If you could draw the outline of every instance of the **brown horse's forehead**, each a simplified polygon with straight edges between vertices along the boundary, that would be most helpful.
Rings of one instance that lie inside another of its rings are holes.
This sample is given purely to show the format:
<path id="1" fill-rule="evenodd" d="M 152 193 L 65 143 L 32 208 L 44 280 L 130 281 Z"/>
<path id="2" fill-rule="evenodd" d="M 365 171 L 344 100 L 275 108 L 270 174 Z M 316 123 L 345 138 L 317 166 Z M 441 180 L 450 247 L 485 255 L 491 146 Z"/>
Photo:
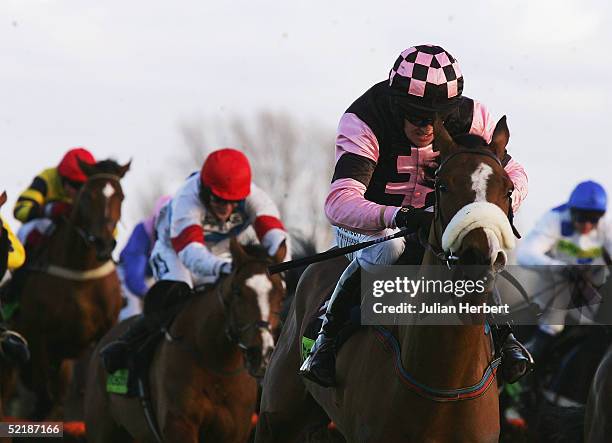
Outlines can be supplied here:
<path id="1" fill-rule="evenodd" d="M 440 172 L 439 177 L 449 179 L 459 177 L 465 178 L 467 182 L 471 181 L 472 175 L 480 169 L 483 164 L 491 168 L 491 173 L 488 178 L 499 177 L 507 177 L 507 174 L 503 167 L 494 159 L 483 155 L 460 155 L 450 160 L 449 162 Z"/>
<path id="2" fill-rule="evenodd" d="M 99 192 L 106 198 L 118 197 L 123 198 L 123 193 L 122 188 L 118 180 L 110 178 L 100 178 L 95 180 L 91 182 L 91 189 L 95 192 Z"/>

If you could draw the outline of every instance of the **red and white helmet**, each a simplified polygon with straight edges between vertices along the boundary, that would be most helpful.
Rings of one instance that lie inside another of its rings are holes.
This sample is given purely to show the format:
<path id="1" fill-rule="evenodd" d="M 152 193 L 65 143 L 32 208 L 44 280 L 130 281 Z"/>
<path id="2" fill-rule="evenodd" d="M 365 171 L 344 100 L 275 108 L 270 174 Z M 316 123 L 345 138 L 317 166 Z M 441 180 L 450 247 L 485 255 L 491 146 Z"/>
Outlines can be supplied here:
<path id="1" fill-rule="evenodd" d="M 230 148 L 224 148 L 219 150 L 212 152 L 206 159 L 201 170 L 200 177 L 202 185 L 209 189 L 216 196 L 222 199 L 227 200 L 236 201 L 245 199 L 250 193 L 251 179 L 251 170 L 249 162 L 247 158 L 241 151 Z"/>
<path id="2" fill-rule="evenodd" d="M 73 182 L 82 183 L 87 182 L 87 177 L 80 167 L 78 161 L 79 160 L 84 163 L 91 164 L 95 164 L 96 161 L 93 155 L 86 149 L 82 147 L 79 147 L 68 150 L 58 165 L 58 173 L 64 178 Z"/>
<path id="3" fill-rule="evenodd" d="M 448 52 L 439 46 L 429 45 L 419 45 L 404 50 L 397 59 L 389 74 L 389 83 L 391 95 L 399 106 L 408 111 L 424 112 L 429 113 L 444 112 L 453 106 L 462 93 L 464 81 L 462 73 L 457 60 Z"/>

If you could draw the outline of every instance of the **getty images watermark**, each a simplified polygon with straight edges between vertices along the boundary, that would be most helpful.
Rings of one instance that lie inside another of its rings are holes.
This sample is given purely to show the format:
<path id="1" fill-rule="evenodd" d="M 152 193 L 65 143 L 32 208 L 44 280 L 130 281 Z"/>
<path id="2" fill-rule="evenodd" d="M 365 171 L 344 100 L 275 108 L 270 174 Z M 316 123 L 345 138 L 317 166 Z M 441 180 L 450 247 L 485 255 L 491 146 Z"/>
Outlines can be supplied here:
<path id="1" fill-rule="evenodd" d="M 568 322 L 584 324 L 612 324 L 612 309 L 607 309 L 612 303 L 612 294 L 609 268 L 605 266 L 557 267 L 530 267 L 508 266 L 503 274 L 491 272 L 490 268 L 474 266 L 449 269 L 445 266 L 377 266 L 374 273 L 362 272 L 362 286 L 361 323 L 376 325 L 411 324 L 434 325 L 481 324 L 485 320 L 490 323 L 537 324 L 564 324 Z"/>
<path id="2" fill-rule="evenodd" d="M 484 276 L 480 279 L 472 280 L 459 279 L 455 280 L 449 279 L 444 280 L 421 277 L 415 280 L 406 276 L 397 276 L 393 279 L 375 279 L 372 284 L 372 296 L 382 300 L 373 302 L 372 310 L 377 314 L 453 314 L 462 313 L 509 314 L 509 304 L 495 305 L 487 304 L 485 299 L 479 302 L 473 299 L 477 297 L 482 298 L 487 294 L 488 281 L 492 277 Z M 432 301 L 434 297 L 438 298 L 441 296 L 462 299 L 466 296 L 471 296 L 473 300 L 467 300 L 451 304 L 443 304 L 438 301 Z M 400 301 L 399 304 L 388 303 L 388 297 L 383 302 L 382 298 L 393 294 L 402 296 L 400 300 L 408 299 L 411 301 Z"/>

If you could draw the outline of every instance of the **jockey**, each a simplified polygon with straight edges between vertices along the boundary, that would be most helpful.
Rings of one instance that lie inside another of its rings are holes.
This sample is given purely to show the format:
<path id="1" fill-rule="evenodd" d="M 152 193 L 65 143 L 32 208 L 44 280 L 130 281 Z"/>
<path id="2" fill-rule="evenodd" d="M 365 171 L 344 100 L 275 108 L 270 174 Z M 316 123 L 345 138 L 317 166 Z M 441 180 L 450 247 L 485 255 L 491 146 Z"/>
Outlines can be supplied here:
<path id="1" fill-rule="evenodd" d="M 156 226 L 157 239 L 150 260 L 156 280 L 184 282 L 191 287 L 214 283 L 221 277 L 231 272 L 232 264 L 229 249 L 230 237 L 235 236 L 242 242 L 257 240 L 266 248 L 270 256 L 281 254 L 281 259 L 287 259 L 287 234 L 280 219 L 277 207 L 267 194 L 251 181 L 251 169 L 247 157 L 240 151 L 228 147 L 213 152 L 207 157 L 200 171 L 191 175 L 170 201 L 161 210 Z M 106 370 L 111 373 L 125 365 L 133 343 L 148 332 L 159 326 L 159 318 L 142 316 L 119 338 L 102 349 L 101 354 Z"/>
<path id="2" fill-rule="evenodd" d="M 1 253 L 0 259 L 3 264 L 1 268 L 2 272 L 0 272 L 0 280 L 2 280 L 7 269 L 13 271 L 23 265 L 25 261 L 25 251 L 23 246 L 19 240 L 14 234 L 9 225 L 0 216 L 0 222 L 2 226 L 2 233 L 0 234 L 3 238 L 5 235 L 8 241 L 0 240 L 2 244 L 0 255 Z M 4 263 L 6 263 L 6 268 L 4 264 Z"/>
<path id="3" fill-rule="evenodd" d="M 127 302 L 120 314 L 120 320 L 141 313 L 140 300 L 144 297 L 150 287 L 153 276 L 149 261 L 150 255 L 157 238 L 154 227 L 162 207 L 172 198 L 168 194 L 158 198 L 154 207 L 153 213 L 134 227 L 126 245 L 121 252 L 118 270 Z"/>
<path id="4" fill-rule="evenodd" d="M 273 257 L 286 242 L 287 236 L 275 204 L 265 192 L 251 182 L 251 169 L 247 157 L 238 150 L 226 148 L 212 152 L 206 159 L 200 172 L 189 177 L 173 198 L 171 202 L 162 208 L 156 228 L 158 236 L 151 259 L 155 279 L 182 281 L 192 286 L 215 282 L 221 275 L 230 273 L 232 268 L 229 253 L 229 241 L 231 236 L 236 236 L 242 243 L 257 239 Z"/>
<path id="5" fill-rule="evenodd" d="M 29 188 L 22 192 L 17 201 L 14 210 L 14 217 L 24 223 L 18 231 L 19 238 L 27 247 L 38 243 L 56 219 L 70 214 L 74 197 L 87 178 L 79 165 L 79 161 L 88 164 L 95 164 L 95 158 L 89 151 L 81 147 L 68 150 L 57 167 L 49 168 L 44 170 L 34 178 Z"/>
<path id="6" fill-rule="evenodd" d="M 572 192 L 568 202 L 549 211 L 539 220 L 533 229 L 519 245 L 517 252 L 517 260 L 520 265 L 529 266 L 558 266 L 561 271 L 567 270 L 566 275 L 572 275 L 572 269 L 582 265 L 611 265 L 609 254 L 612 250 L 612 220 L 603 216 L 607 209 L 607 193 L 601 185 L 593 181 L 586 181 L 578 184 Z M 564 329 L 563 324 L 548 324 L 553 320 L 544 315 L 541 320 L 536 334 L 529 344 L 529 348 L 536 355 L 540 353 L 553 337 Z"/>
<path id="7" fill-rule="evenodd" d="M 0 267 L 0 280 L 2 280 L 7 270 L 13 271 L 23 265 L 25 258 L 25 250 L 18 238 L 13 233 L 8 224 L 0 217 L 0 221 L 2 228 L 0 243 L 0 259 L 2 263 Z M 0 322 L 0 358 L 19 363 L 23 363 L 29 359 L 30 354 L 27 342 L 22 335 L 14 331 L 8 329 Z"/>
<path id="8" fill-rule="evenodd" d="M 330 190 L 325 203 L 326 215 L 335 227 L 336 240 L 339 247 L 389 235 L 404 227 L 411 232 L 432 226 L 433 212 L 428 208 L 434 205 L 433 179 L 431 173 L 437 166 L 438 153 L 432 150 L 434 118 L 439 114 L 451 136 L 468 133 L 477 135 L 490 143 L 495 124 L 486 107 L 478 101 L 462 96 L 463 78 L 458 63 L 449 53 L 439 46 L 423 45 L 410 48 L 401 53 L 391 70 L 388 79 L 374 85 L 351 105 L 340 119 L 336 141 L 336 162 Z M 301 375 L 323 386 L 335 386 L 335 337 L 348 318 L 351 306 L 359 302 L 354 295 L 360 286 L 360 269 L 375 273 L 376 265 L 394 264 L 406 248 L 406 238 L 397 238 L 364 249 L 354 254 L 351 262 L 341 277 L 331 297 L 319 335 L 308 357 L 300 369 Z M 529 360 L 513 335 L 509 334 L 503 345 L 503 374 L 512 383 L 526 373 Z M 507 154 L 500 160 L 513 183 L 512 205 L 515 212 L 527 194 L 527 177 L 523 167 Z"/>

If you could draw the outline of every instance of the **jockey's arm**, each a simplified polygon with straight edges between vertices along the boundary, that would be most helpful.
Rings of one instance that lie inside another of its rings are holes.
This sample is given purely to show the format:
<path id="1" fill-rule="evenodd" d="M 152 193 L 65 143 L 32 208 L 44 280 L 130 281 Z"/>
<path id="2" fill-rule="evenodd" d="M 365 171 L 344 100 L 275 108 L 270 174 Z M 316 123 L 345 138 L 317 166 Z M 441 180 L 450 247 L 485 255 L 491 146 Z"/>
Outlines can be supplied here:
<path id="1" fill-rule="evenodd" d="M 204 230 L 200 221 L 204 219 L 204 208 L 199 200 L 197 182 L 197 176 L 189 181 L 178 192 L 172 200 L 172 214 L 170 224 L 170 240 L 174 250 L 185 267 L 198 279 L 205 279 L 211 277 L 218 278 L 222 272 L 228 272 L 231 268 L 231 261 L 214 255 L 206 246 L 204 240 Z"/>
<path id="2" fill-rule="evenodd" d="M 284 242 L 287 249 L 283 260 L 290 260 L 290 253 L 288 237 L 283 224 L 280 219 L 279 211 L 276 205 L 270 197 L 262 190 L 253 183 L 251 186 L 251 193 L 246 200 L 246 208 L 245 208 L 260 243 L 265 248 L 270 256 L 274 256 L 278 253 L 279 248 Z"/>
<path id="3" fill-rule="evenodd" d="M 521 204 L 527 196 L 528 192 L 528 180 L 526 172 L 520 164 L 513 159 L 509 159 L 511 160 L 506 164 L 504 168 L 506 171 L 514 186 L 514 190 L 512 194 L 512 208 L 514 213 L 517 212 Z"/>
<path id="4" fill-rule="evenodd" d="M 604 243 L 604 247 L 605 251 L 608 255 L 608 258 L 612 257 L 612 218 L 604 216 L 600 221 L 601 226 L 597 228 L 604 230 L 603 231 L 604 237 L 605 238 Z M 608 263 L 605 264 L 609 265 Z"/>
<path id="5" fill-rule="evenodd" d="M 35 177 L 31 184 L 18 198 L 14 208 L 14 217 L 23 223 L 38 218 L 49 216 L 46 212 L 54 206 L 59 208 L 60 202 L 70 203 L 70 199 L 65 193 L 62 181 L 56 168 L 50 168 L 43 171 Z"/>
<path id="6" fill-rule="evenodd" d="M 550 211 L 541 218 L 533 229 L 519 244 L 517 250 L 517 260 L 519 264 L 524 266 L 547 265 L 565 265 L 566 263 L 548 255 L 554 248 L 561 236 L 560 228 L 561 222 L 558 212 Z"/>
<path id="7" fill-rule="evenodd" d="M 180 260 L 197 279 L 205 279 L 209 277 L 216 279 L 223 273 L 229 273 L 231 269 L 231 260 L 218 257 L 211 253 L 204 243 L 196 242 L 192 242 L 177 252 Z"/>
<path id="8" fill-rule="evenodd" d="M 14 208 L 14 217 L 23 223 L 36 218 L 42 217 L 44 205 L 47 199 L 48 189 L 48 184 L 43 173 L 34 178 L 31 184 L 26 190 L 22 192 L 18 198 Z"/>
<path id="9" fill-rule="evenodd" d="M 513 212 L 516 213 L 520 206 L 527 196 L 528 192 L 528 177 L 523 167 L 515 159 L 511 158 L 509 160 L 505 159 L 499 159 L 504 163 L 504 168 L 514 185 L 514 191 L 512 195 L 512 204 Z M 496 120 L 492 118 L 488 109 L 485 105 L 474 99 L 474 105 L 472 118 L 472 122 L 469 133 L 480 136 L 488 143 L 490 143 L 496 124 Z"/>
<path id="10" fill-rule="evenodd" d="M 14 234 L 9 226 L 2 218 L 1 222 L 3 227 L 7 232 L 10 244 L 9 248 L 8 261 L 7 263 L 8 269 L 12 271 L 22 266 L 25 261 L 25 251 L 23 246 L 19 240 Z"/>
<path id="11" fill-rule="evenodd" d="M 134 229 L 126 245 L 121 252 L 120 257 L 120 262 L 123 269 L 124 279 L 126 285 L 130 292 L 140 297 L 144 296 L 148 290 L 148 286 L 146 283 L 146 272 L 148 264 L 149 254 L 151 248 L 149 235 L 146 232 L 143 223 L 139 223 Z"/>
<path id="12" fill-rule="evenodd" d="M 381 205 L 367 200 L 364 195 L 378 161 L 379 149 L 378 141 L 372 130 L 358 117 L 352 113 L 345 113 L 340 120 L 336 142 L 336 163 L 330 190 L 325 202 L 325 214 L 333 225 L 363 233 L 374 232 L 387 228 L 394 227 L 394 217 L 399 207 Z"/>

